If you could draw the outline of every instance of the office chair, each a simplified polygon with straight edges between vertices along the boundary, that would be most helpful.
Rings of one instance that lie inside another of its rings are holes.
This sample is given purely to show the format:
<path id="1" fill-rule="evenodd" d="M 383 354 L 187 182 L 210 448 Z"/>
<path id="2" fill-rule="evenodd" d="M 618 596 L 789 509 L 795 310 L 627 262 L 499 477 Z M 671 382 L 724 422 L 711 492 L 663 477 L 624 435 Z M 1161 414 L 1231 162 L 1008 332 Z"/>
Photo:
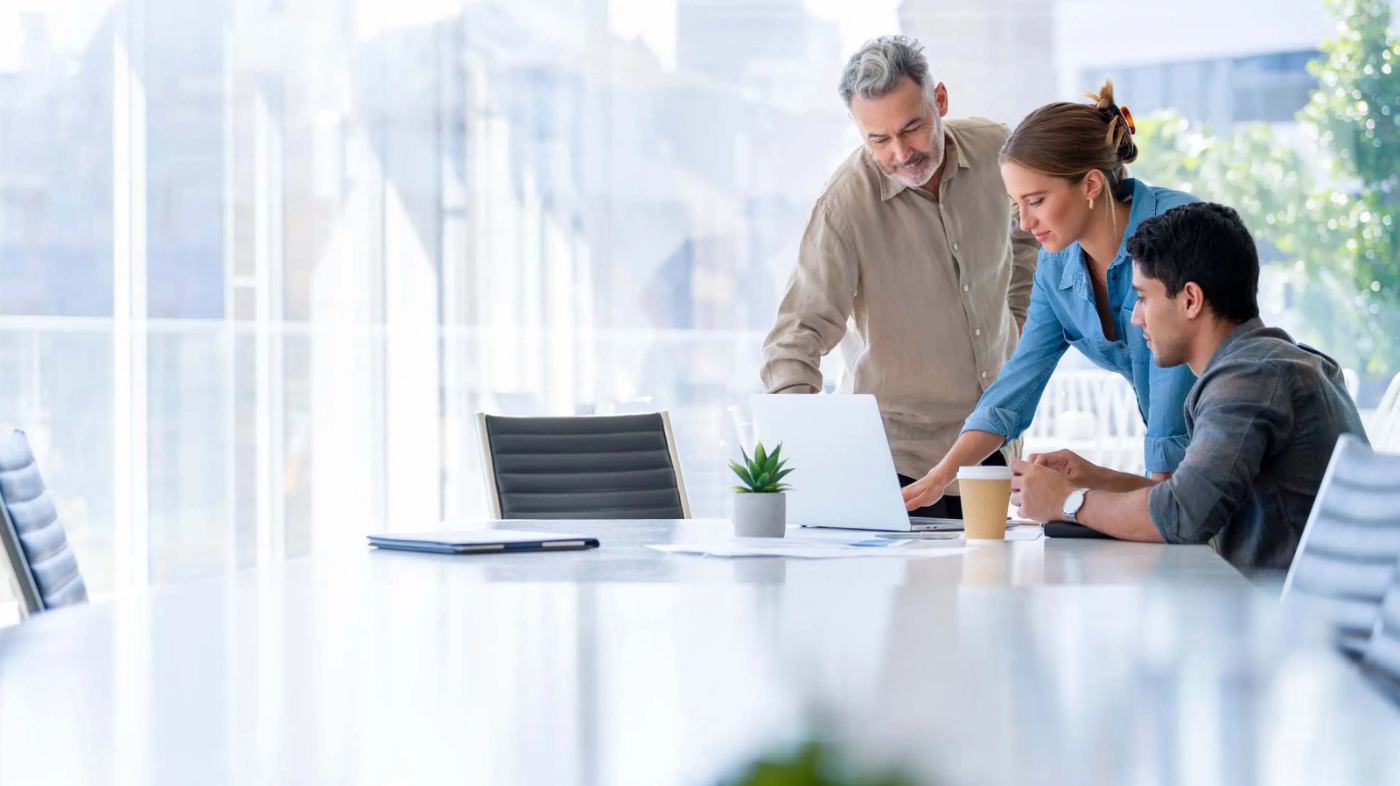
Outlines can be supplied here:
<path id="1" fill-rule="evenodd" d="M 690 511 L 668 412 L 616 416 L 508 417 L 478 414 L 485 478 L 494 518 L 502 519 L 690 519 Z"/>
<path id="2" fill-rule="evenodd" d="M 1383 684 L 1393 698 L 1400 702 L 1400 562 L 1397 562 L 1370 638 L 1363 653 L 1363 663 L 1367 670 Z"/>
<path id="3" fill-rule="evenodd" d="M 16 430 L 0 439 L 0 539 L 24 613 L 28 615 L 87 601 L 87 591 L 50 494 L 47 490 L 25 434 Z"/>
<path id="4" fill-rule="evenodd" d="M 1301 602 L 1316 608 L 1333 628 L 1342 651 L 1357 657 L 1365 650 L 1400 553 L 1400 455 L 1377 453 L 1353 435 L 1343 435 L 1337 443 L 1283 587 L 1281 603 Z"/>

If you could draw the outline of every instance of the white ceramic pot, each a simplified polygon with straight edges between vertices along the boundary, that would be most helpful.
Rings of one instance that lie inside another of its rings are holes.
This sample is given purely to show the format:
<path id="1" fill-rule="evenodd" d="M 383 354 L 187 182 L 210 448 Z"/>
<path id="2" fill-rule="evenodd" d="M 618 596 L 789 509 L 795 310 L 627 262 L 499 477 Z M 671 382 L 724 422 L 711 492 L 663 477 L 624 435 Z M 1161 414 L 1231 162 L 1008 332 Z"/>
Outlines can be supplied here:
<path id="1" fill-rule="evenodd" d="M 733 519 L 736 537 L 783 537 L 785 533 L 786 516 L 785 493 L 739 493 L 732 494 L 733 500 Z"/>

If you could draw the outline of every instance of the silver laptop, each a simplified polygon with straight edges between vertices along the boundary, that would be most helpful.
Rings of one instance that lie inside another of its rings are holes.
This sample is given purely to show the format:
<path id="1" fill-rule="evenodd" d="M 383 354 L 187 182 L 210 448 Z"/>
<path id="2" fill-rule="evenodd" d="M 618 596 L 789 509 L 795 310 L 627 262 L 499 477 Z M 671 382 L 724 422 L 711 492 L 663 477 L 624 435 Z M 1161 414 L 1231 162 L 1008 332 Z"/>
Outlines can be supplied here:
<path id="1" fill-rule="evenodd" d="M 794 471 L 784 480 L 792 487 L 787 494 L 787 518 L 790 523 L 805 526 L 890 531 L 962 531 L 963 520 L 911 517 L 906 511 L 894 463 L 875 398 L 867 394 L 803 395 L 775 394 L 754 396 L 751 403 L 758 437 L 769 450 L 781 443 L 783 456 Z"/>

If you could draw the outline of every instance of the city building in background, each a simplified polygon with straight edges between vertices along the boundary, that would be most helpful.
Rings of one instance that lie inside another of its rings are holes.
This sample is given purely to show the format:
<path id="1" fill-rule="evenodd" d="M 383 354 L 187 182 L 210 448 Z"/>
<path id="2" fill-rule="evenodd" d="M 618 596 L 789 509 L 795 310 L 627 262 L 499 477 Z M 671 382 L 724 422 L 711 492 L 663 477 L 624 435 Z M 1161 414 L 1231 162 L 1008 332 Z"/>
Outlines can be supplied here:
<path id="1" fill-rule="evenodd" d="M 1058 42 L 1055 33 L 1060 4 L 1033 0 L 988 0 L 984 2 L 944 2 L 940 0 L 900 0 L 899 13 L 901 32 L 917 38 L 924 44 L 936 77 L 948 86 L 951 114 L 984 117 L 1012 126 L 1032 110 L 1064 93 L 1056 82 L 1055 69 Z"/>

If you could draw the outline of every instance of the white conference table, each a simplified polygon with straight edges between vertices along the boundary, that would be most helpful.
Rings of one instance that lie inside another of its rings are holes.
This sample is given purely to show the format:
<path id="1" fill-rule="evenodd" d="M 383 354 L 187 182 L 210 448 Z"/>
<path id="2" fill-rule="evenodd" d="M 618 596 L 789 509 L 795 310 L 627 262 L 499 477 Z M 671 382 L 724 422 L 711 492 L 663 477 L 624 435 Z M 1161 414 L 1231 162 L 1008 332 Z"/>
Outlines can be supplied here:
<path id="1" fill-rule="evenodd" d="M 423 564 L 449 566 L 453 577 L 492 581 L 797 583 L 801 582 L 914 583 L 949 587 L 964 584 L 1021 586 L 1071 584 L 1126 584 L 1177 583 L 1247 589 L 1249 581 L 1206 546 L 1164 549 L 1155 545 L 1099 540 L 1040 540 L 1007 543 L 991 548 L 978 548 L 963 558 L 827 560 L 783 559 L 718 559 L 668 555 L 645 548 L 647 544 L 694 542 L 730 536 L 733 527 L 727 520 L 699 519 L 682 521 L 512 521 L 500 525 L 513 529 L 579 533 L 598 537 L 603 547 L 599 550 L 513 555 L 508 559 L 466 559 L 456 556 L 377 552 L 371 564 L 379 571 L 406 564 L 416 573 Z M 853 540 L 884 533 L 847 530 L 804 530 L 789 526 L 789 538 Z M 343 570 L 348 561 L 336 560 L 333 566 Z M 311 569 L 311 562 L 292 569 Z"/>
<path id="2" fill-rule="evenodd" d="M 723 532 L 723 522 L 512 522 L 510 526 L 599 533 L 604 547 L 594 551 L 454 557 L 354 549 L 46 614 L 0 632 L 0 784 L 95 783 L 188 784 L 261 783 L 707 784 L 818 733 L 860 762 L 898 763 L 922 783 L 1400 784 L 1400 713 L 1355 671 L 1208 548 L 1046 539 L 981 546 L 959 555 L 920 560 L 875 557 L 849 560 L 721 559 L 660 554 L 643 545 Z"/>

